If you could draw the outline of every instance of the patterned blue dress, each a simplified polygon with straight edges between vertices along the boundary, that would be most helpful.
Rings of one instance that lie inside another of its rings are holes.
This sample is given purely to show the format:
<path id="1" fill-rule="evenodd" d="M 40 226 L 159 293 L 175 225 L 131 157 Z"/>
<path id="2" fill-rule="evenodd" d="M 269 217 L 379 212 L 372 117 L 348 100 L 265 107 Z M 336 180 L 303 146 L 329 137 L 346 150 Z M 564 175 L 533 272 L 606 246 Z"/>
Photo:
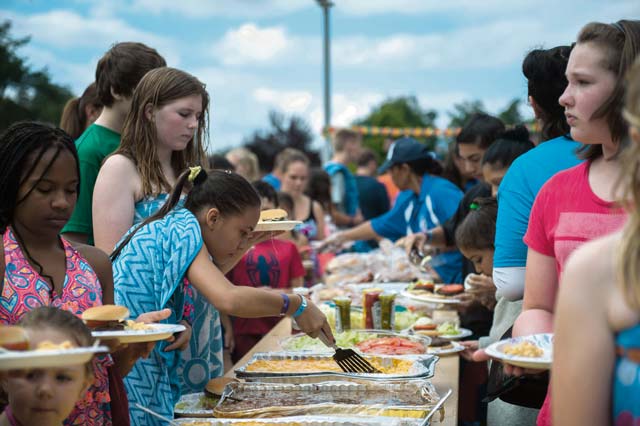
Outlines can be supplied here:
<path id="1" fill-rule="evenodd" d="M 185 273 L 201 248 L 203 243 L 200 227 L 194 215 L 183 207 L 173 211 L 163 218 L 152 222 L 142 227 L 125 247 L 113 264 L 115 295 L 115 303 L 127 306 L 134 318 L 142 313 L 167 308 L 171 308 L 171 314 L 165 323 L 176 323 L 181 320 L 184 306 L 184 294 L 183 289 Z M 149 358 L 139 360 L 125 379 L 130 405 L 131 425 L 161 425 L 165 423 L 137 408 L 136 403 L 149 408 L 169 418 L 173 418 L 174 406 L 181 394 L 178 370 L 181 359 L 179 351 L 163 352 L 168 342 L 161 342 L 156 345 Z"/>
<path id="2" fill-rule="evenodd" d="M 613 382 L 613 424 L 616 426 L 634 426 L 640 424 L 640 365 L 623 356 L 618 356 L 615 367 L 615 374 Z M 640 348 L 640 323 L 635 326 L 620 332 L 616 338 L 616 345 L 623 350 Z"/>
<path id="3" fill-rule="evenodd" d="M 180 381 L 182 394 L 201 392 L 208 381 L 212 378 L 222 376 L 224 372 L 223 359 L 223 345 L 222 330 L 219 313 L 212 305 L 190 285 L 184 300 L 193 306 L 193 311 L 188 318 L 192 325 L 192 336 L 189 346 L 181 355 L 181 362 L 178 368 L 177 373 Z M 154 197 L 148 197 L 135 204 L 134 226 L 158 211 L 167 199 L 170 194 L 161 194 Z M 178 202 L 178 206 L 183 208 L 184 198 Z"/>

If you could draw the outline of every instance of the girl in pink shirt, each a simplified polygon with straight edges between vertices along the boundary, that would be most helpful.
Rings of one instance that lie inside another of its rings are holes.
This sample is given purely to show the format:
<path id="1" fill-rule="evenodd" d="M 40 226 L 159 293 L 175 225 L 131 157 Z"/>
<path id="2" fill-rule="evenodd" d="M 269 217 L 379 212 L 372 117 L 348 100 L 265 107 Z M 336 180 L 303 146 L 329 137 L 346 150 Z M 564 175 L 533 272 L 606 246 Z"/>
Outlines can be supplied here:
<path id="1" fill-rule="evenodd" d="M 566 259 L 578 247 L 585 242 L 619 229 L 625 221 L 625 212 L 612 203 L 619 198 L 616 186 L 620 166 L 619 161 L 620 144 L 627 131 L 621 113 L 623 76 L 637 54 L 640 43 L 639 21 L 620 21 L 614 24 L 590 23 L 583 28 L 571 53 L 566 72 L 569 85 L 558 101 L 564 107 L 572 138 L 585 144 L 581 154 L 587 161 L 580 165 L 557 174 L 544 185 L 534 203 L 524 241 L 528 246 L 523 311 L 516 321 L 513 330 L 513 336 L 552 332 L 558 284 Z M 548 396 L 538 418 L 538 425 L 551 425 L 550 401 Z M 523 369 L 506 366 L 505 371 L 520 374 L 524 373 Z M 576 323 L 576 333 L 580 326 Z"/>

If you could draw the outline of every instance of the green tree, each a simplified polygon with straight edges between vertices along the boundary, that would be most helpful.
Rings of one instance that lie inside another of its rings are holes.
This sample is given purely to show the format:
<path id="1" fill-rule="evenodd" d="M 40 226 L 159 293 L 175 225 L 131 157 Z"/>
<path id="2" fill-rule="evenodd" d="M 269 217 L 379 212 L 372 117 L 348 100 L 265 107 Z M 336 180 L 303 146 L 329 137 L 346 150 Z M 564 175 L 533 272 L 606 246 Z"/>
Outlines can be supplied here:
<path id="1" fill-rule="evenodd" d="M 24 120 L 35 120 L 57 124 L 59 120 L 66 101 L 73 96 L 69 89 L 52 82 L 46 69 L 34 71 L 27 66 L 25 60 L 17 55 L 16 50 L 29 42 L 29 38 L 15 39 L 10 35 L 11 21 L 4 21 L 0 26 L 0 131 L 17 121 Z"/>
<path id="2" fill-rule="evenodd" d="M 423 110 L 414 96 L 391 98 L 386 100 L 376 107 L 364 118 L 355 122 L 354 125 L 403 128 L 406 127 L 435 127 L 435 121 L 437 117 L 437 112 L 433 110 Z M 378 136 L 368 135 L 363 138 L 363 144 L 379 154 L 381 159 L 384 157 L 384 142 L 389 136 Z M 422 142 L 427 144 L 431 150 L 433 149 L 437 140 L 435 136 L 418 138 Z"/>
<path id="3" fill-rule="evenodd" d="M 521 100 L 517 98 L 513 98 L 503 111 L 502 111 L 497 115 L 507 126 L 512 125 L 520 124 L 524 122 L 524 120 L 521 114 L 519 109 L 521 102 Z"/>
<path id="4" fill-rule="evenodd" d="M 243 145 L 258 156 L 260 168 L 263 173 L 268 173 L 272 171 L 275 157 L 282 149 L 289 147 L 297 149 L 305 153 L 309 158 L 313 166 L 319 166 L 321 162 L 318 152 L 312 149 L 313 135 L 310 125 L 302 118 L 297 116 L 286 117 L 281 113 L 277 111 L 270 111 L 269 116 L 270 129 L 261 131 L 257 131 L 243 141 Z"/>
<path id="5" fill-rule="evenodd" d="M 449 127 L 452 128 L 459 128 L 463 126 L 467 121 L 472 114 L 480 112 L 486 112 L 483 102 L 479 100 L 474 100 L 470 101 L 464 101 L 460 103 L 454 104 L 452 112 L 451 110 L 448 114 L 450 118 Z"/>

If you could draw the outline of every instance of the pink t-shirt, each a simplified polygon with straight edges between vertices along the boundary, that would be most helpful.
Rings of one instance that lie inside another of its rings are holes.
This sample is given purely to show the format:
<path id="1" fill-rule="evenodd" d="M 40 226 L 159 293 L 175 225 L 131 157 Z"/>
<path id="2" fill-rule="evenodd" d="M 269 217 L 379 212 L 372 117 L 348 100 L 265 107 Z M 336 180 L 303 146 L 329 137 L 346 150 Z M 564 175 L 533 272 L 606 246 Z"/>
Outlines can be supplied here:
<path id="1" fill-rule="evenodd" d="M 593 192 L 589 184 L 588 177 L 590 162 L 586 161 L 576 166 L 556 174 L 542 187 L 534 202 L 529 221 L 529 226 L 523 241 L 529 248 L 547 256 L 554 256 L 559 280 L 566 261 L 572 252 L 586 242 L 618 230 L 624 225 L 627 215 L 625 211 L 611 202 L 604 201 Z M 537 426 L 551 426 L 550 389 L 537 419 Z"/>
<path id="2" fill-rule="evenodd" d="M 585 162 L 558 173 L 546 182 L 535 199 L 530 216 L 528 229 L 523 241 L 528 247 L 544 255 L 555 258 L 559 279 L 568 256 L 583 243 L 619 230 L 625 222 L 627 217 L 626 212 L 614 203 L 602 200 L 591 189 L 588 179 L 589 162 Z"/>
<path id="3" fill-rule="evenodd" d="M 227 278 L 234 284 L 259 288 L 264 287 L 278 289 L 285 289 L 291 287 L 290 283 L 292 279 L 305 276 L 305 272 L 298 249 L 294 243 L 284 240 L 274 239 L 258 243 L 247 252 L 236 266 L 227 274 Z M 281 319 L 278 317 L 248 319 L 246 318 L 235 318 L 233 327 L 235 335 L 259 335 L 266 334 Z"/>

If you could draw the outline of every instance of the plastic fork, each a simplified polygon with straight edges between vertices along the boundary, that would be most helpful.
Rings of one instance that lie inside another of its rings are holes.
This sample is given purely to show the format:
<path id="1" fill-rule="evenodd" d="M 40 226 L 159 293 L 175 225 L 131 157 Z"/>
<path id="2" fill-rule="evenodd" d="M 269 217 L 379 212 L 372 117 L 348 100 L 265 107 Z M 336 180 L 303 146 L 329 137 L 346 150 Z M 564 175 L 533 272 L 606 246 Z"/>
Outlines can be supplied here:
<path id="1" fill-rule="evenodd" d="M 335 350 L 333 358 L 343 371 L 349 373 L 382 373 L 355 351 L 351 349 L 345 349 L 337 347 L 336 343 L 331 343 L 328 337 L 322 329 L 318 338 L 327 346 Z"/>

